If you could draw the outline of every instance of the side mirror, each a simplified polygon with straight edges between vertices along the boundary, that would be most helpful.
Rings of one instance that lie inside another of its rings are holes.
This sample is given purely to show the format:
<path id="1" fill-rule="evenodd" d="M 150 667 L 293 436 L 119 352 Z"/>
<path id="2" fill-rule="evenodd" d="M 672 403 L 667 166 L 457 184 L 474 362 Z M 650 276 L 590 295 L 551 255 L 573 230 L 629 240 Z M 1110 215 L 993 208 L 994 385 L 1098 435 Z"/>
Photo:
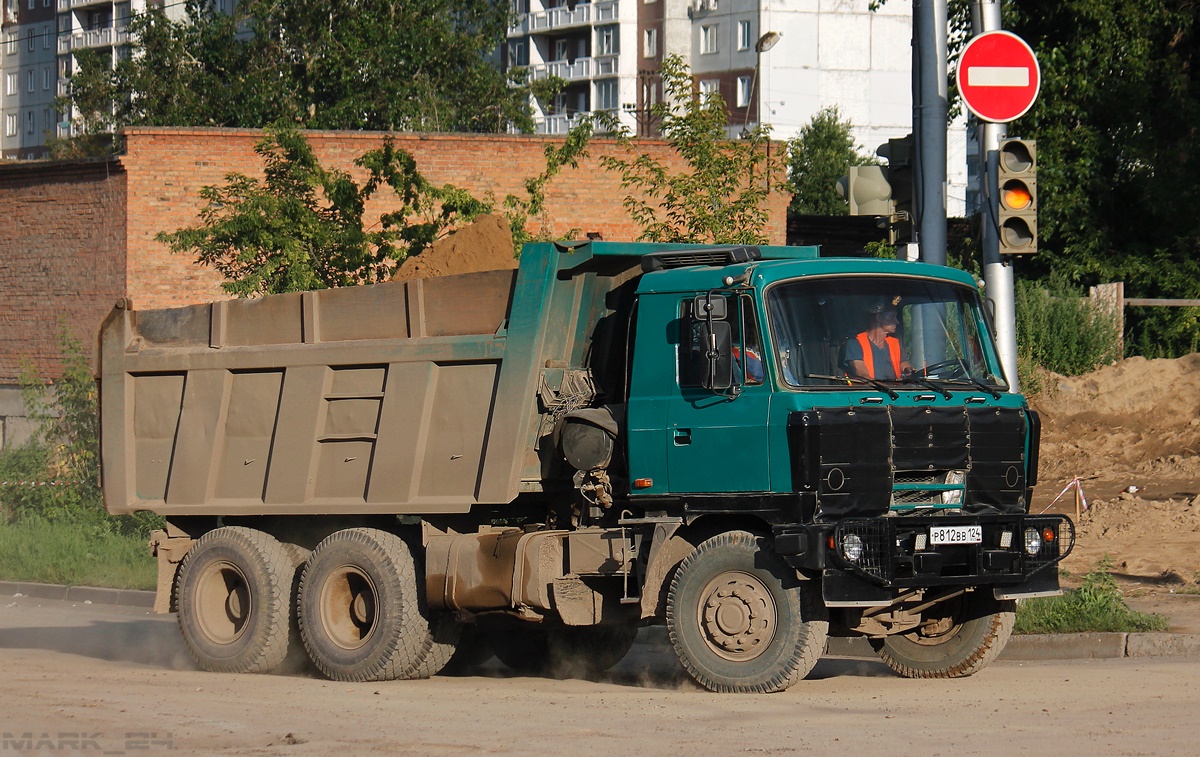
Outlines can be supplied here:
<path id="1" fill-rule="evenodd" d="M 709 323 L 701 323 L 701 332 L 706 346 L 707 368 L 703 378 L 703 386 L 708 389 L 721 390 L 730 388 L 733 384 L 732 336 L 731 326 L 727 321 L 715 320 L 711 323 L 711 332 Z"/>

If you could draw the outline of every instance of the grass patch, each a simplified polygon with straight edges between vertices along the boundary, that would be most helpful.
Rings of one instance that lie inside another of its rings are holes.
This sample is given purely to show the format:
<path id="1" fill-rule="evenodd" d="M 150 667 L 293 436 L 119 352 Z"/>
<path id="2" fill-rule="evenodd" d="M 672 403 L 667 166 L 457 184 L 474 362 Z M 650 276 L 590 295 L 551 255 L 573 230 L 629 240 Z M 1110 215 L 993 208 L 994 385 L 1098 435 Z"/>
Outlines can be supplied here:
<path id="1" fill-rule="evenodd" d="M 81 585 L 128 589 L 154 589 L 156 585 L 156 563 L 150 553 L 146 537 L 142 535 L 117 533 L 98 525 L 29 519 L 12 523 L 0 522 L 0 580 L 25 581 L 71 585 Z"/>
<path id="2" fill-rule="evenodd" d="M 1014 633 L 1021 634 L 1096 632 L 1142 632 L 1167 630 L 1170 621 L 1163 615 L 1135 611 L 1127 605 L 1115 580 L 1107 570 L 1113 566 L 1107 558 L 1094 569 L 1083 577 L 1081 588 L 1067 591 L 1061 596 L 1029 599 L 1018 604 Z"/>

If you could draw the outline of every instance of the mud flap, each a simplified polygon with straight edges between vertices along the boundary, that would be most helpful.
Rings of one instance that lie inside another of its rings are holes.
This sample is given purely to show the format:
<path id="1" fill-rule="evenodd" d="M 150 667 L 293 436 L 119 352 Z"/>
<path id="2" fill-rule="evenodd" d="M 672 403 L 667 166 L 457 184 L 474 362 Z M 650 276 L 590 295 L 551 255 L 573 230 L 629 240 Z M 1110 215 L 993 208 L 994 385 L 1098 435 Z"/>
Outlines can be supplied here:
<path id="1" fill-rule="evenodd" d="M 830 607 L 874 607 L 890 604 L 895 596 L 894 591 L 871 583 L 853 574 L 837 570 L 826 569 L 822 578 L 822 594 L 825 606 Z"/>

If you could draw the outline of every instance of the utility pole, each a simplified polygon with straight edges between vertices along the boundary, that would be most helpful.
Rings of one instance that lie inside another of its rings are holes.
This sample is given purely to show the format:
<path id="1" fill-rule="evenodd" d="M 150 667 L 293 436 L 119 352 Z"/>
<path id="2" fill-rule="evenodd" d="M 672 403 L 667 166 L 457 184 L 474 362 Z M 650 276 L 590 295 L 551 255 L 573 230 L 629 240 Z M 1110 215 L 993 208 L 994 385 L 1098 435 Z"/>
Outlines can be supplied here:
<path id="1" fill-rule="evenodd" d="M 992 189 L 997 186 L 999 144 L 1007 135 L 1006 124 L 977 121 L 977 137 L 980 155 L 980 184 L 983 268 L 986 293 L 994 308 L 993 315 L 999 356 L 1011 391 L 1018 392 L 1014 278 L 1011 264 L 1002 260 L 999 252 L 998 199 Z M 1000 0 L 971 0 L 973 35 L 1002 29 Z"/>
<path id="2" fill-rule="evenodd" d="M 913 0 L 913 130 L 916 140 L 914 207 L 916 216 L 914 227 L 922 261 L 945 266 L 947 230 L 946 219 L 947 131 L 947 0 Z"/>

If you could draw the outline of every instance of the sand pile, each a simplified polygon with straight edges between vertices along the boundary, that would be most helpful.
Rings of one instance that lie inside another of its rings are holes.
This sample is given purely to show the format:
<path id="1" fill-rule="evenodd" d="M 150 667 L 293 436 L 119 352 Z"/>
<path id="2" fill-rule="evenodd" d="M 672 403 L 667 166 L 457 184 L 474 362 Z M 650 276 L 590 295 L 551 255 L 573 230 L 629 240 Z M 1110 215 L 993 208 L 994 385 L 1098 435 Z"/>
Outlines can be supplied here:
<path id="1" fill-rule="evenodd" d="M 499 215 L 482 215 L 473 223 L 437 241 L 421 254 L 410 257 L 404 261 L 393 276 L 395 281 L 516 268 L 518 263 L 513 254 L 513 241 L 507 219 Z"/>

